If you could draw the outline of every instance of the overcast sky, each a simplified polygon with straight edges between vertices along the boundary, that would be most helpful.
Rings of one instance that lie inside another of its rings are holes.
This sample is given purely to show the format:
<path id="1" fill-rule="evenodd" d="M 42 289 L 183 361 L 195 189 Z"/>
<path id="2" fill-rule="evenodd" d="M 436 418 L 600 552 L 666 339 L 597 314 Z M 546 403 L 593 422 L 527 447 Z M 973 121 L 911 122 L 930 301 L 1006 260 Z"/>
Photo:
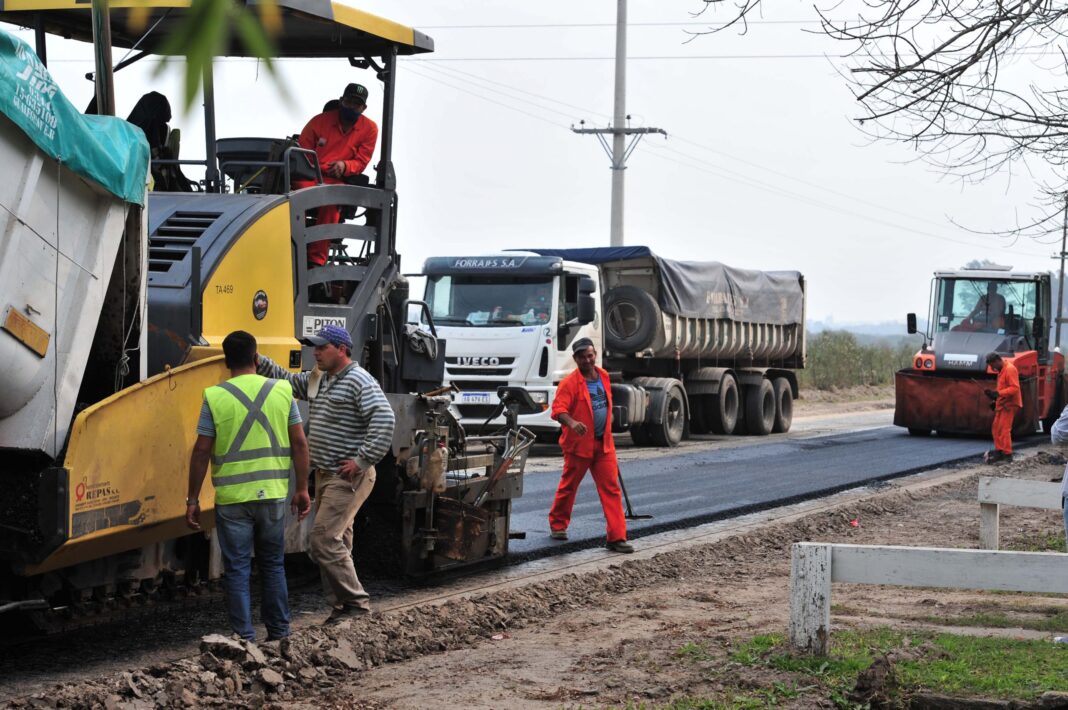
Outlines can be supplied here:
<path id="1" fill-rule="evenodd" d="M 747 269 L 798 269 L 808 278 L 810 318 L 841 322 L 902 320 L 906 311 L 926 311 L 931 271 L 985 258 L 1027 270 L 1051 270 L 1057 245 L 1029 242 L 1007 247 L 1004 239 L 971 233 L 951 224 L 951 219 L 979 230 L 1001 228 L 1033 212 L 1034 187 L 1025 173 L 968 187 L 931 169 L 905 145 L 870 144 L 850 120 L 860 113 L 836 68 L 843 48 L 815 33 L 812 10 L 800 2 L 778 5 L 743 37 L 731 32 L 687 40 L 686 30 L 700 30 L 691 14 L 705 5 L 695 0 L 630 0 L 627 105 L 635 125 L 663 127 L 670 137 L 646 136 L 631 157 L 626 174 L 626 244 L 647 245 L 666 258 L 716 260 Z M 568 127 L 580 120 L 606 126 L 612 111 L 615 1 L 496 3 L 453 0 L 349 0 L 360 7 L 421 29 L 435 39 L 436 53 L 402 60 L 398 90 L 395 162 L 401 196 L 398 240 L 405 271 L 417 271 L 425 257 L 529 246 L 600 246 L 609 244 L 610 175 L 608 158 L 594 137 L 573 135 Z M 216 74 L 220 137 L 293 134 L 350 80 L 369 86 L 372 118 L 379 115 L 381 86 L 372 75 L 337 61 L 287 61 L 280 70 L 293 100 L 283 102 L 263 68 L 250 60 L 222 60 Z M 91 49 L 87 44 L 50 39 L 49 67 L 72 102 L 83 108 L 93 93 L 83 74 L 92 69 Z M 175 70 L 153 79 L 154 65 L 146 60 L 116 76 L 119 114 L 125 116 L 141 94 L 154 88 L 168 95 L 178 114 L 181 82 Z M 183 130 L 183 158 L 203 157 L 200 120 L 196 110 L 171 122 Z M 32 44 L 32 32 L 18 32 Z"/>

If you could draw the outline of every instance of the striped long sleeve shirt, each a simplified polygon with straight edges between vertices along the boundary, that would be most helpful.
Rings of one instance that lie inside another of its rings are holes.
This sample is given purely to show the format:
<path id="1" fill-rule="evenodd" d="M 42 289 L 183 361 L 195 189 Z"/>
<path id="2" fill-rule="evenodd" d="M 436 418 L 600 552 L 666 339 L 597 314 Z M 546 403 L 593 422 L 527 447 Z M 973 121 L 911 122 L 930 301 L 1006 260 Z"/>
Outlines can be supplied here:
<path id="1" fill-rule="evenodd" d="M 382 459 L 390 449 L 396 416 L 379 385 L 369 373 L 355 363 L 336 375 L 323 374 L 316 396 L 310 400 L 307 393 L 311 372 L 294 374 L 260 354 L 258 373 L 271 378 L 288 380 L 292 386 L 294 398 L 309 401 L 308 440 L 312 467 L 334 471 L 343 460 L 354 459 L 359 469 L 365 471 Z"/>

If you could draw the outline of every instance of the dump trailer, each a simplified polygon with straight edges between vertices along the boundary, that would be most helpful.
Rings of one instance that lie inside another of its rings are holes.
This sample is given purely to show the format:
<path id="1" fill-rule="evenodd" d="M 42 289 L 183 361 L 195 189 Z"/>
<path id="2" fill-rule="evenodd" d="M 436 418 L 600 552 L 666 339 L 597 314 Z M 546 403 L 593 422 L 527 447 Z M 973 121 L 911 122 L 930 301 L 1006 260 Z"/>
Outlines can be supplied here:
<path id="1" fill-rule="evenodd" d="M 994 411 L 983 390 L 995 387 L 996 375 L 987 365 L 986 356 L 994 351 L 1018 367 L 1024 404 L 1014 420 L 1013 433 L 1018 436 L 1040 431 L 1043 424 L 1048 427 L 1059 415 L 1065 403 L 1066 381 L 1063 354 L 1050 348 L 1049 325 L 1051 321 L 1051 278 L 1049 273 L 1028 273 L 990 267 L 936 272 L 933 279 L 928 324 L 923 333 L 925 342 L 908 367 L 896 372 L 894 423 L 918 437 L 933 433 L 990 436 Z M 916 314 L 908 314 L 908 333 L 918 333 Z"/>
<path id="2" fill-rule="evenodd" d="M 578 338 L 589 337 L 598 349 L 599 363 L 612 374 L 615 431 L 628 431 L 637 445 L 675 446 L 688 433 L 748 434 L 759 435 L 790 430 L 793 401 L 799 393 L 795 371 L 805 365 L 805 280 L 799 272 L 766 272 L 737 269 L 715 262 L 682 262 L 659 257 L 646 247 L 545 249 L 431 258 L 425 261 L 426 299 L 435 326 L 446 340 L 446 378 L 460 390 L 453 396 L 463 425 L 470 428 L 495 424 L 492 394 L 499 385 L 510 384 L 525 387 L 543 411 L 519 419 L 521 424 L 547 439 L 555 436 L 560 426 L 549 417 L 557 383 L 575 367 L 570 346 Z"/>
<path id="3" fill-rule="evenodd" d="M 325 186 L 315 155 L 283 137 L 216 139 L 212 81 L 208 67 L 204 158 L 152 158 L 142 130 L 111 116 L 82 116 L 62 94 L 35 51 L 14 36 L 0 32 L 0 150 L 10 178 L 0 189 L 0 220 L 5 236 L 0 251 L 0 476 L 6 493 L 0 501 L 0 614 L 23 610 L 44 626 L 107 616 L 107 611 L 199 588 L 222 574 L 213 528 L 213 492 L 208 481 L 202 496 L 206 533 L 190 533 L 184 523 L 187 470 L 203 389 L 226 379 L 220 342 L 233 329 L 256 335 L 261 352 L 295 372 L 314 367 L 313 353 L 298 340 L 328 322 L 348 328 L 355 344 L 354 358 L 379 381 L 396 414 L 395 436 L 357 523 L 357 562 L 421 578 L 506 556 L 512 498 L 522 493 L 522 469 L 533 435 L 516 426 L 484 437 L 467 437 L 450 412 L 451 398 L 442 388 L 445 344 L 438 337 L 403 327 L 409 300 L 396 246 L 397 194 L 391 156 L 397 55 L 432 51 L 432 40 L 410 28 L 325 0 L 278 0 L 282 31 L 274 37 L 278 56 L 333 56 L 377 76 L 384 109 L 376 179 Z M 114 45 L 157 52 L 190 8 L 149 0 L 133 10 L 149 14 L 132 23 L 129 8 L 112 9 Z M 88 5 L 33 1 L 0 11 L 0 19 L 91 42 L 94 32 Z M 306 551 L 311 522 L 289 518 L 286 531 L 287 552 Z M 327 265 L 309 268 L 305 247 L 324 238 L 333 240 Z M 345 216 L 339 225 L 316 224 L 315 215 L 323 205 L 338 205 Z M 184 190 L 145 191 L 150 172 L 160 187 L 165 177 Z M 515 396 L 502 404 L 512 423 L 524 400 Z M 180 170 L 199 163 L 205 178 L 186 181 Z M 314 185 L 294 192 L 289 186 L 299 176 Z M 232 56 L 248 55 L 239 44 L 224 50 Z"/>

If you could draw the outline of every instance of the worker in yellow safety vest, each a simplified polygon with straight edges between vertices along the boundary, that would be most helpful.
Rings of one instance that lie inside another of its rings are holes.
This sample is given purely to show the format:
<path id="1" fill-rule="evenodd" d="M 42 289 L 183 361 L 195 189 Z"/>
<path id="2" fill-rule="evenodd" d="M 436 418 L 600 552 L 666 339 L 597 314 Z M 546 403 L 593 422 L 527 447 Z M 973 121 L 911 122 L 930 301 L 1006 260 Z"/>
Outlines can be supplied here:
<path id="1" fill-rule="evenodd" d="M 256 339 L 244 331 L 234 331 L 223 340 L 224 358 L 232 376 L 227 382 L 206 389 L 190 463 L 186 521 L 191 530 L 201 529 L 199 495 L 210 460 L 215 491 L 215 528 L 223 561 L 228 614 L 233 631 L 248 641 L 256 640 L 251 618 L 250 572 L 253 550 L 262 582 L 262 614 L 268 641 L 286 638 L 289 634 L 289 608 L 284 566 L 285 509 L 291 464 L 296 473 L 296 489 L 290 506 L 301 521 L 312 508 L 308 491 L 309 449 L 289 382 L 271 379 L 256 374 Z"/>

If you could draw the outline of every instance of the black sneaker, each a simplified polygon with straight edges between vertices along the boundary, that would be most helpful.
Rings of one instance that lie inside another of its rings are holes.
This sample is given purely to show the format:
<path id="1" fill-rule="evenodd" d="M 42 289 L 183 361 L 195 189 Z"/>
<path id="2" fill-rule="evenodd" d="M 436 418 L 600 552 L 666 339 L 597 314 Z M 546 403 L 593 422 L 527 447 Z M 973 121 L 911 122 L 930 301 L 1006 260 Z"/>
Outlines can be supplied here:
<path id="1" fill-rule="evenodd" d="M 550 535 L 551 539 L 558 540 L 568 540 L 568 534 L 565 528 L 564 530 L 551 530 Z"/>
<path id="2" fill-rule="evenodd" d="M 608 542 L 606 546 L 609 551 L 620 553 L 632 553 L 635 551 L 633 546 L 625 540 L 620 540 Z"/>
<path id="3" fill-rule="evenodd" d="M 334 609 L 324 623 L 327 624 L 334 624 L 345 620 L 364 616 L 369 614 L 370 610 L 363 607 L 352 605 L 346 605 Z"/>

